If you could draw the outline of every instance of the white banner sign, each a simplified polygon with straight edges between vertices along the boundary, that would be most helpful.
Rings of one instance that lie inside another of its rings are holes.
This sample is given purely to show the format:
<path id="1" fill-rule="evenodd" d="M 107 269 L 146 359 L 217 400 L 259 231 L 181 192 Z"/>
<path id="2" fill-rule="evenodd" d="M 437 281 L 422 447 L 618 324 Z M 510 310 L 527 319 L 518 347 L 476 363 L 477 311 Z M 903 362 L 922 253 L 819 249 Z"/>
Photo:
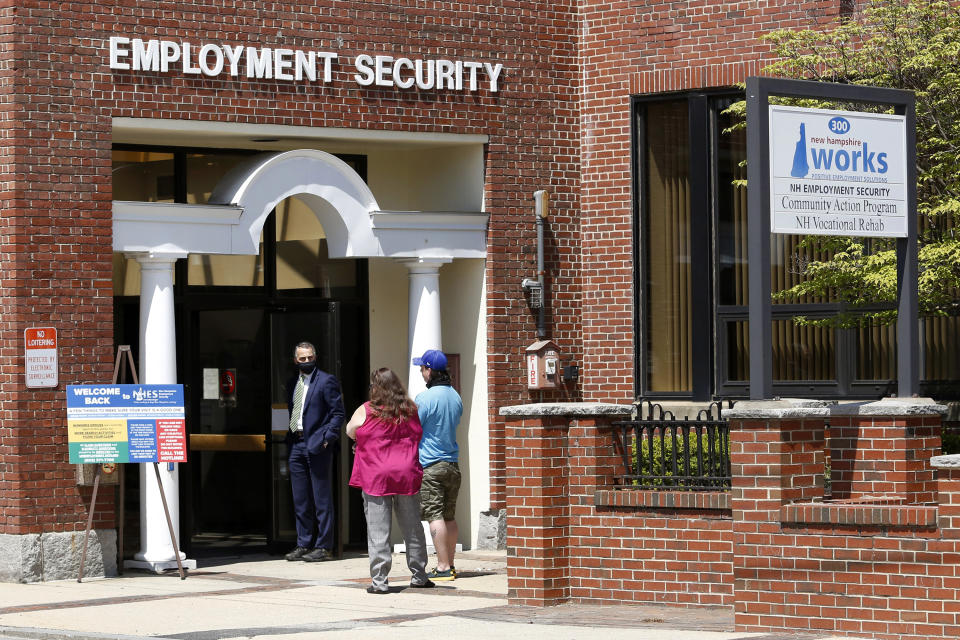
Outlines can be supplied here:
<path id="1" fill-rule="evenodd" d="M 903 116 L 777 106 L 769 106 L 769 155 L 770 159 L 771 229 L 772 233 L 876 237 L 906 237 L 908 219 L 906 173 L 906 124 Z"/>

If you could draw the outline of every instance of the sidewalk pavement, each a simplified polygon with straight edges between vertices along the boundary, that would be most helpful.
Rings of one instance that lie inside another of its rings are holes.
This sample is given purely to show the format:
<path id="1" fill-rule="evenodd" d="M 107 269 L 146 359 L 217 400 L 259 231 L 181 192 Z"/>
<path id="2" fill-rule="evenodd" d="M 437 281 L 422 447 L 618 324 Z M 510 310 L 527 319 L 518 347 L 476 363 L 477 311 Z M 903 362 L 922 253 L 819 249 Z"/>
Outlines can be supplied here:
<path id="1" fill-rule="evenodd" d="M 450 637 L 465 640 L 523 636 L 524 640 L 602 639 L 607 640 L 788 640 L 825 640 L 834 636 L 733 632 L 733 612 L 726 608 L 695 609 L 653 605 L 594 606 L 574 605 L 540 608 L 507 605 L 506 556 L 505 551 L 469 551 L 456 555 L 458 578 L 431 589 L 407 589 L 409 575 L 403 554 L 394 554 L 390 595 L 366 594 L 369 579 L 367 555 L 351 553 L 341 560 L 317 563 L 287 562 L 282 557 L 259 555 L 202 558 L 184 581 L 175 571 L 159 575 L 129 570 L 121 577 L 25 584 L 0 584 L 0 639 L 61 640 L 160 638 L 180 640 L 217 640 L 224 638 L 358 640 L 374 637 L 407 640 Z"/>

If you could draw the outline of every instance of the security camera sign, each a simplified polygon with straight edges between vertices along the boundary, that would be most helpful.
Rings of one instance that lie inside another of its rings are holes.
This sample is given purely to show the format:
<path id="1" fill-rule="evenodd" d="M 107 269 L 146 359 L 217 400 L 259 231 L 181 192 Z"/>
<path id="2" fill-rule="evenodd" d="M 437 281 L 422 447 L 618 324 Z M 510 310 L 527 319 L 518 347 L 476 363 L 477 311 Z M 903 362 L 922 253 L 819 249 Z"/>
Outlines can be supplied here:
<path id="1" fill-rule="evenodd" d="M 127 385 L 67 385 L 67 417 L 70 464 L 99 463 L 186 462 L 185 412 L 182 385 L 164 385 L 131 384 Z"/>
<path id="2" fill-rule="evenodd" d="M 24 359 L 25 383 L 27 388 L 52 388 L 58 386 L 58 355 L 57 330 L 53 327 L 38 327 L 25 329 L 24 334 Z"/>
<path id="3" fill-rule="evenodd" d="M 769 106 L 771 231 L 775 233 L 871 237 L 906 237 L 909 216 L 907 199 L 906 168 L 906 125 L 904 116 L 779 106 Z"/>

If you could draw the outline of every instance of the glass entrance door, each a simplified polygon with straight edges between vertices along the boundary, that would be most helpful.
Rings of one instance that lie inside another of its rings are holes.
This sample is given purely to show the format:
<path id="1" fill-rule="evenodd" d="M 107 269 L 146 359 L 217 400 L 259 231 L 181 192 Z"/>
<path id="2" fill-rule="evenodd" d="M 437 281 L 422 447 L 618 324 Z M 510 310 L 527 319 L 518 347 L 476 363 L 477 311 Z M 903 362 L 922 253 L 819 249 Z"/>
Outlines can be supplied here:
<path id="1" fill-rule="evenodd" d="M 338 302 L 329 302 L 309 311 L 274 311 L 270 313 L 270 387 L 271 429 L 270 433 L 272 505 L 270 538 L 279 546 L 294 546 L 296 537 L 290 480 L 287 465 L 288 451 L 286 441 L 288 426 L 287 386 L 297 373 L 292 361 L 295 345 L 305 340 L 315 346 L 318 368 L 342 380 L 340 349 L 340 311 Z M 333 471 L 334 485 L 334 503 L 338 505 L 336 543 L 339 553 L 344 537 L 342 527 L 344 509 L 340 505 L 347 479 L 343 477 L 344 465 L 338 460 Z"/>
<path id="2" fill-rule="evenodd" d="M 190 480 L 189 484 L 191 547 L 270 548 L 278 551 L 294 543 L 295 534 L 286 442 L 288 415 L 285 387 L 295 373 L 292 355 L 297 342 L 310 341 L 317 349 L 318 366 L 341 379 L 339 302 L 311 304 L 309 310 L 239 309 L 194 310 L 192 326 L 193 349 L 187 357 L 190 381 Z M 339 507 L 347 495 L 343 470 L 350 467 L 339 459 L 333 472 L 335 501 Z M 339 514 L 348 512 L 345 503 L 338 511 L 338 544 L 346 537 L 346 521 Z"/>
<path id="3" fill-rule="evenodd" d="M 194 310 L 192 352 L 186 359 L 190 384 L 190 456 L 191 542 L 195 545 L 265 546 L 270 532 L 271 479 L 267 437 L 270 414 L 270 369 L 267 314 L 261 309 Z"/>

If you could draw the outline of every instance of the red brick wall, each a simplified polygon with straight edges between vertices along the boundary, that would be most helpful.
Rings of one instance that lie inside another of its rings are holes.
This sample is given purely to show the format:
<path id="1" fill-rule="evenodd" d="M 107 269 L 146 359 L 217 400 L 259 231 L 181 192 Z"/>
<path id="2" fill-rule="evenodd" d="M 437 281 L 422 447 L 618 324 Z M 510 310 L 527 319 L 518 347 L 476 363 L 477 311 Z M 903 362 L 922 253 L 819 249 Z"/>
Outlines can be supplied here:
<path id="1" fill-rule="evenodd" d="M 707 2 L 676 1 L 640 3 L 628 0 L 609 2 L 584 2 L 581 9 L 582 37 L 580 44 L 583 65 L 581 214 L 583 293 L 583 397 L 592 401 L 631 402 L 637 389 L 634 377 L 634 241 L 632 201 L 630 95 L 714 87 L 728 87 L 759 73 L 769 57 L 769 45 L 758 42 L 758 36 L 773 29 L 803 27 L 837 14 L 840 1 L 828 0 L 790 3 L 765 1 Z"/>
<path id="2" fill-rule="evenodd" d="M 614 489 L 616 478 L 625 472 L 607 416 L 512 416 L 507 419 L 508 451 L 508 589 L 511 603 L 542 606 L 568 601 L 614 604 L 656 602 L 690 605 L 731 605 L 738 631 L 826 631 L 842 635 L 909 640 L 956 638 L 960 633 L 960 470 L 940 470 L 930 485 L 929 455 L 939 444 L 924 436 L 939 424 L 939 416 L 886 417 L 864 416 L 846 417 L 847 424 L 860 424 L 867 433 L 878 426 L 902 430 L 899 441 L 920 436 L 923 443 L 913 457 L 924 462 L 912 468 L 883 468 L 883 475 L 899 478 L 898 483 L 879 483 L 868 501 L 824 501 L 825 409 L 804 416 L 731 420 L 732 489 L 728 494 Z M 883 452 L 902 450 L 885 439 L 859 439 L 868 460 L 870 445 Z M 903 495 L 923 496 L 932 488 L 935 502 L 907 503 Z M 899 486 L 925 487 L 912 494 L 900 492 Z M 833 448 L 829 455 L 838 459 L 842 451 Z M 832 439 L 835 448 L 849 443 Z"/>
<path id="3" fill-rule="evenodd" d="M 736 628 L 742 631 L 827 631 L 858 636 L 910 640 L 957 637 L 960 633 L 960 577 L 955 569 L 960 558 L 960 532 L 954 526 L 960 476 L 955 470 L 941 473 L 932 487 L 926 480 L 932 475 L 927 448 L 915 450 L 916 465 L 884 463 L 892 451 L 904 451 L 903 443 L 938 426 L 939 417 L 860 417 L 831 419 L 831 460 L 854 458 L 846 450 L 852 440 L 836 437 L 835 424 L 860 424 L 862 436 L 880 427 L 898 430 L 899 437 L 884 439 L 862 437 L 855 440 L 859 460 L 872 460 L 881 473 L 870 484 L 871 494 L 858 501 L 844 500 L 823 503 L 824 436 L 823 419 L 731 420 L 732 491 Z M 925 497 L 929 488 L 939 502 L 907 503 L 906 496 Z M 863 477 L 869 465 L 861 463 L 858 474 Z M 911 494 L 904 487 L 923 487 Z M 940 442 L 927 442 L 934 450 Z"/>
<path id="4" fill-rule="evenodd" d="M 0 14 L 2 129 L 0 205 L 0 329 L 0 512 L 0 533 L 15 534 L 83 530 L 89 497 L 76 488 L 74 467 L 68 465 L 63 384 L 108 381 L 112 368 L 111 227 L 109 181 L 109 114 L 98 112 L 91 99 L 92 77 L 87 71 L 95 51 L 87 39 L 96 33 L 76 5 L 22 2 L 7 4 Z M 23 382 L 24 328 L 49 325 L 58 328 L 60 388 L 53 390 L 26 390 Z M 112 526 L 112 490 L 101 492 L 102 526 Z M 91 15 L 93 4 L 81 8 Z"/>
<path id="5" fill-rule="evenodd" d="M 524 384 L 523 348 L 536 340 L 535 319 L 522 296 L 520 280 L 535 275 L 536 252 L 532 192 L 544 188 L 552 194 L 546 249 L 551 295 L 548 334 L 573 361 L 580 362 L 579 253 L 579 104 L 577 99 L 576 20 L 572 2 L 521 1 L 508 6 L 495 2 L 324 2 L 320 0 L 284 4 L 161 1 L 47 3 L 24 0 L 1 14 L 0 100 L 4 100 L 2 214 L 2 333 L 0 337 L 0 478 L 1 533 L 20 533 L 82 528 L 85 509 L 67 462 L 63 391 L 26 391 L 23 387 L 22 330 L 35 324 L 53 325 L 61 331 L 61 384 L 109 380 L 112 361 L 110 118 L 129 117 L 488 135 L 485 208 L 490 214 L 487 296 L 490 408 L 530 399 Z M 504 65 L 500 92 L 452 93 L 359 87 L 348 77 L 349 65 L 341 65 L 330 85 L 164 74 L 109 71 L 106 44 L 111 35 L 336 51 L 345 62 L 360 52 L 496 61 Z M 504 506 L 504 426 L 491 408 L 492 508 Z M 554 397 L 577 397 L 576 389 Z"/>
<path id="6" fill-rule="evenodd" d="M 922 504 L 934 502 L 936 498 L 935 470 L 929 465 L 929 458 L 938 454 L 941 445 L 939 421 L 921 417 L 906 419 L 867 416 L 852 418 L 833 418 L 829 425 L 831 463 L 832 499 L 861 500 L 882 495 L 886 500 L 899 500 L 907 503 Z"/>
<path id="7" fill-rule="evenodd" d="M 509 599 L 514 604 L 545 605 L 568 601 L 613 604 L 629 602 L 653 602 L 700 605 L 729 605 L 733 604 L 731 522 L 726 495 L 713 493 L 697 494 L 675 492 L 611 491 L 615 476 L 623 473 L 622 464 L 615 450 L 613 430 L 607 427 L 610 417 L 509 417 L 507 424 L 507 527 Z"/>

